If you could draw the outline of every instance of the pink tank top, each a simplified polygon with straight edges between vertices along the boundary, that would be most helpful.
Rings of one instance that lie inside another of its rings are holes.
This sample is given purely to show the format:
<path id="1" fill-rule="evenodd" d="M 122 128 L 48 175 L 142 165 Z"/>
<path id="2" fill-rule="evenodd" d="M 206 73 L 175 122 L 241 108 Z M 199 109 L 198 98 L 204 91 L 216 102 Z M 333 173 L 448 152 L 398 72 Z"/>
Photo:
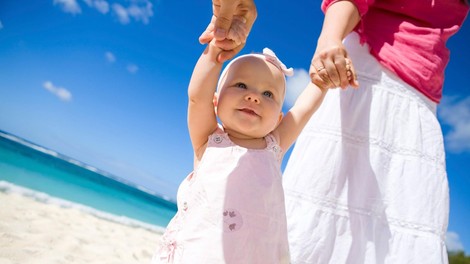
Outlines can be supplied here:
<path id="1" fill-rule="evenodd" d="M 457 0 L 351 0 L 357 7 L 361 17 L 361 21 L 356 29 L 361 38 L 361 42 L 369 45 L 371 54 L 385 67 L 433 101 L 439 103 L 442 96 L 445 69 L 449 61 L 450 52 L 446 46 L 447 40 L 459 30 L 469 12 L 469 6 Z M 325 11 L 338 0 L 323 0 L 321 10 Z"/>
<path id="2" fill-rule="evenodd" d="M 160 244 L 159 250 L 155 256 L 152 263 L 237 263 L 289 263 L 289 258 L 284 197 L 281 181 L 281 164 L 282 152 L 274 137 L 270 135 L 266 136 L 267 147 L 263 149 L 247 149 L 234 144 L 223 130 L 219 129 L 209 137 L 208 144 L 202 159 L 197 169 L 186 178 L 179 187 L 177 199 L 178 207 L 178 212 L 169 224 Z"/>

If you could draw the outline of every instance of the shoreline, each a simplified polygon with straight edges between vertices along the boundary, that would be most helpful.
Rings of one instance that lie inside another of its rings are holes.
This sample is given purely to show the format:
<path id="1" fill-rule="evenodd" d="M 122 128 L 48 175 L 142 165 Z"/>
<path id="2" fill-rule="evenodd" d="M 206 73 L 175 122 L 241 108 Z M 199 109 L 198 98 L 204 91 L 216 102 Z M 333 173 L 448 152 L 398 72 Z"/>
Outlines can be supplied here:
<path id="1" fill-rule="evenodd" d="M 37 194 L 33 190 L 34 196 L 28 195 L 28 190 L 20 187 L 20 192 L 5 187 L 5 182 L 1 182 L 0 189 L 0 264 L 19 263 L 23 264 L 34 263 L 111 263 L 124 263 L 128 264 L 137 263 L 150 263 L 155 248 L 164 229 L 129 219 L 125 219 L 72 203 L 41 193 Z"/>

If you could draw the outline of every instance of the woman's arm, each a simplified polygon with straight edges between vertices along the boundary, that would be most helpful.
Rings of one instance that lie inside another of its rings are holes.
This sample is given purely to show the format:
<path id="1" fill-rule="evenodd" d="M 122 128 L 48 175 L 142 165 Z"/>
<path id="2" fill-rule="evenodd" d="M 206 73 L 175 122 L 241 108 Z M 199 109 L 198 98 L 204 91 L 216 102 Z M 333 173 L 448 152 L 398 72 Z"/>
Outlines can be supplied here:
<path id="1" fill-rule="evenodd" d="M 331 88 L 340 87 L 344 88 L 350 85 L 354 87 L 358 86 L 353 66 L 351 63 L 352 78 L 348 81 L 346 62 L 349 58 L 346 50 L 342 43 L 343 39 L 353 30 L 360 20 L 360 14 L 355 4 L 350 1 L 337 1 L 327 7 L 323 24 L 322 30 L 318 39 L 316 50 L 311 62 L 310 70 L 310 74 L 313 83 L 323 88 Z"/>

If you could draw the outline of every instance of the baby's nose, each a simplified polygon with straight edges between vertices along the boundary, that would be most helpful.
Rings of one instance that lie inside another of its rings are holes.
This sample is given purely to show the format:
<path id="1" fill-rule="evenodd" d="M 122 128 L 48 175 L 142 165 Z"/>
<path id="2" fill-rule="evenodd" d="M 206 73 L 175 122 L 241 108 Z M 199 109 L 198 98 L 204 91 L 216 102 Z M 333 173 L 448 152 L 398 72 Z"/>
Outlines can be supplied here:
<path id="1" fill-rule="evenodd" d="M 245 100 L 250 101 L 255 103 L 259 103 L 260 102 L 258 96 L 254 95 L 256 94 L 251 93 L 249 95 L 248 93 L 245 97 Z"/>

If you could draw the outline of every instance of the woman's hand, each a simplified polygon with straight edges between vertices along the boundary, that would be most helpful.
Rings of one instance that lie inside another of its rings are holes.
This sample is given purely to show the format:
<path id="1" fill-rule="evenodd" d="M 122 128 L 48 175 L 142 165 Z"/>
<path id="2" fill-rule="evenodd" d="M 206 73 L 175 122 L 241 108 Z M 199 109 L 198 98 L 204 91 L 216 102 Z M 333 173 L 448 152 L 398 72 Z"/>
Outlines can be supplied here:
<path id="1" fill-rule="evenodd" d="M 223 50 L 218 57 L 220 63 L 234 57 L 244 46 L 249 33 L 256 19 L 257 15 L 256 5 L 253 0 L 213 0 L 213 15 L 211 21 L 206 29 L 199 38 L 200 43 L 203 44 L 209 43 L 212 39 L 216 38 L 216 45 Z M 237 26 L 240 22 L 244 23 L 243 27 Z"/>
<path id="2" fill-rule="evenodd" d="M 342 41 L 356 26 L 360 20 L 360 16 L 358 10 L 353 2 L 349 1 L 337 1 L 330 5 L 326 11 L 321 33 L 318 39 L 316 50 L 312 59 L 309 73 L 313 83 L 322 88 L 335 88 L 340 87 L 344 89 L 349 85 L 357 89 L 359 84 L 357 80 L 355 69 L 352 61 L 349 57 L 347 51 L 342 42 Z"/>
<path id="3" fill-rule="evenodd" d="M 222 40 L 218 40 L 215 37 L 215 23 L 217 17 L 213 16 L 211 21 L 206 29 L 203 34 L 205 38 L 210 39 L 209 43 L 212 43 L 222 50 L 217 58 L 218 62 L 223 62 L 235 56 L 241 49 L 244 46 L 249 33 L 249 30 L 244 17 L 240 16 L 233 16 L 230 29 L 229 30 L 226 37 Z"/>
<path id="4" fill-rule="evenodd" d="M 323 41 L 320 39 L 315 53 L 311 61 L 309 72 L 312 82 L 322 88 L 336 88 L 340 87 L 344 89 L 349 86 L 357 88 L 359 84 L 353 64 L 351 60 L 348 56 L 347 52 L 341 41 Z"/>

